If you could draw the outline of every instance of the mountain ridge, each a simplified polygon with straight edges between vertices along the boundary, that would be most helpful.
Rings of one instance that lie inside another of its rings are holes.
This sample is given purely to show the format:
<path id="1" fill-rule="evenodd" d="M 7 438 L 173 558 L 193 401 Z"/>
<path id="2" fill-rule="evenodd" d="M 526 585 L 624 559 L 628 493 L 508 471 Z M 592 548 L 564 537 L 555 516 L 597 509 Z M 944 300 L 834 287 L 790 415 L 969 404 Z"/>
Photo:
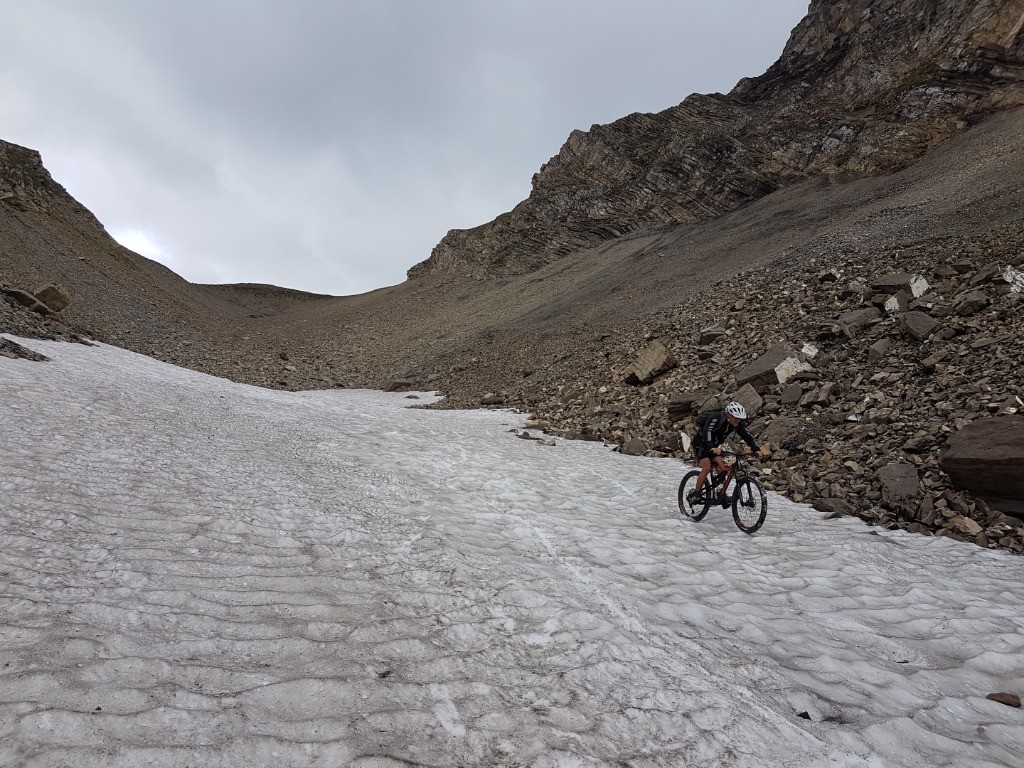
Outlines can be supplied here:
<path id="1" fill-rule="evenodd" d="M 976 4 L 863 0 L 841 3 L 816 0 L 792 34 L 779 60 L 763 76 L 742 80 L 729 94 L 691 95 L 679 105 L 655 114 L 637 114 L 571 134 L 559 152 L 534 175 L 531 196 L 510 211 L 474 229 L 449 231 L 427 259 L 409 270 L 410 280 L 433 271 L 483 279 L 527 272 L 576 250 L 592 246 L 649 224 L 683 224 L 717 216 L 790 184 L 815 175 L 890 173 L 916 162 L 927 148 L 940 143 L 989 112 L 1024 104 L 1024 2 Z"/>

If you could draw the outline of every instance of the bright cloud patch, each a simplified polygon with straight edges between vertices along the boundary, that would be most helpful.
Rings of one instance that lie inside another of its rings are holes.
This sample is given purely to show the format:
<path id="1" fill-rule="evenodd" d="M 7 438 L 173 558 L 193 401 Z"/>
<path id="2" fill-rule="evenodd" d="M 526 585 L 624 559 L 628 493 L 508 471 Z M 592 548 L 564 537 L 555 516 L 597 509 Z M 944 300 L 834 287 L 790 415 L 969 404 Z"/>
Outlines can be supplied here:
<path id="1" fill-rule="evenodd" d="M 150 234 L 138 229 L 124 229 L 111 232 L 112 237 L 119 243 L 129 249 L 147 258 L 158 261 L 170 266 L 169 256 Z"/>

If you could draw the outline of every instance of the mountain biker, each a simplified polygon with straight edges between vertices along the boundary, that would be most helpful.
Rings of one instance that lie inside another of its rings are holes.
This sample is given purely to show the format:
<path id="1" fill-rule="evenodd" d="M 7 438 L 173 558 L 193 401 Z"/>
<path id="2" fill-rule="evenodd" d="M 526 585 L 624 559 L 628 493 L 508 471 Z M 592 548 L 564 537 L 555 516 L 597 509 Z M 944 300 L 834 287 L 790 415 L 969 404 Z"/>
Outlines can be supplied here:
<path id="1" fill-rule="evenodd" d="M 719 473 L 724 473 L 727 469 L 721 457 L 721 445 L 728 436 L 734 432 L 760 457 L 764 455 L 744 425 L 747 418 L 746 410 L 742 404 L 732 401 L 725 408 L 710 410 L 699 415 L 697 421 L 697 432 L 692 446 L 700 468 L 700 473 L 696 487 L 689 495 L 688 500 L 692 503 L 697 502 L 711 469 L 711 461 L 714 456 Z M 727 492 L 727 488 L 732 478 L 728 478 L 722 488 L 719 501 L 724 508 L 731 502 Z"/>

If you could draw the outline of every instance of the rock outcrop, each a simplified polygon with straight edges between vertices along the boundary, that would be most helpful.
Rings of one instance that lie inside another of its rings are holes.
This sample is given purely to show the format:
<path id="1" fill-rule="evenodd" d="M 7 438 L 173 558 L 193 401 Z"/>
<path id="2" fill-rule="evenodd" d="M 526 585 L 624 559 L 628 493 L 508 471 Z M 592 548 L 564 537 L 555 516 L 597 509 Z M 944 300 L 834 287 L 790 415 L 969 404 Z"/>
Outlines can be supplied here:
<path id="1" fill-rule="evenodd" d="M 656 114 L 633 114 L 615 122 L 572 133 L 560 151 L 534 177 L 530 198 L 480 228 L 450 231 L 425 261 L 408 271 L 411 279 L 436 270 L 481 278 L 526 273 L 575 251 L 650 225 L 687 223 L 712 217 L 808 177 L 892 172 L 914 163 L 927 150 L 988 113 L 1024 104 L 1024 0 L 977 3 L 943 0 L 814 0 L 805 19 L 796 27 L 780 59 L 762 76 L 741 81 L 729 94 L 692 95 L 677 106 Z"/>
<path id="2" fill-rule="evenodd" d="M 33 291 L 33 295 L 52 312 L 60 312 L 67 308 L 71 303 L 71 299 L 67 291 L 63 288 L 57 285 L 51 283 L 40 287 Z"/>
<path id="3" fill-rule="evenodd" d="M 950 437 L 939 458 L 938 465 L 950 478 L 955 486 L 990 499 L 1003 499 L 1024 505 L 1024 415 L 1009 415 L 979 419 L 970 423 Z"/>

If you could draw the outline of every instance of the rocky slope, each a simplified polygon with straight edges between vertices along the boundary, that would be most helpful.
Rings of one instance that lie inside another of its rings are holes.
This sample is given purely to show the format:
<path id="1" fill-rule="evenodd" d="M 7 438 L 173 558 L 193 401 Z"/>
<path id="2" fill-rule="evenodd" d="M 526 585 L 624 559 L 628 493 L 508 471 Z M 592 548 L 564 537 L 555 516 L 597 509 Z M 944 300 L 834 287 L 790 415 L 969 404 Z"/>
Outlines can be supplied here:
<path id="1" fill-rule="evenodd" d="M 1011 475 L 1024 466 L 1024 310 L 1024 112 L 1002 114 L 927 156 L 921 164 L 897 174 L 824 189 L 812 184 L 798 186 L 709 224 L 681 228 L 687 242 L 704 252 L 703 231 L 758 232 L 768 257 L 737 273 L 728 272 L 694 297 L 614 326 L 575 326 L 573 342 L 562 346 L 563 357 L 546 370 L 525 376 L 512 369 L 502 380 L 480 378 L 476 392 L 492 384 L 494 400 L 534 413 L 537 426 L 556 435 L 603 441 L 629 453 L 687 458 L 679 433 L 694 434 L 693 415 L 702 408 L 739 396 L 757 413 L 751 430 L 776 453 L 764 469 L 768 486 L 835 514 L 856 514 L 871 522 L 1024 551 L 1022 502 L 957 488 L 939 463 L 947 444 L 969 424 L 1017 423 Z M 810 345 L 805 372 L 784 384 L 761 380 L 742 386 L 743 369 L 780 341 L 797 353 Z M 807 235 L 783 248 L 769 224 Z M 482 355 L 478 366 L 492 371 L 498 366 Z M 509 343 L 496 351 L 511 360 Z M 915 278 L 886 279 L 894 273 L 907 273 Z M 975 471 L 996 457 L 976 460 Z M 462 392 L 444 377 L 440 385 Z M 454 377 L 474 376 L 473 366 Z"/>
<path id="2" fill-rule="evenodd" d="M 760 77 L 743 81 L 729 94 L 695 95 L 659 114 L 634 114 L 613 123 L 573 133 L 557 155 L 536 173 L 530 198 L 490 223 L 470 230 L 451 230 L 427 260 L 408 272 L 412 279 L 432 270 L 481 278 L 530 272 L 541 265 L 653 223 L 680 224 L 714 217 L 793 183 L 818 175 L 891 172 L 911 165 L 927 150 L 991 112 L 1024 103 L 1024 0 L 967 4 L 954 0 L 815 0 L 776 64 Z"/>
<path id="3" fill-rule="evenodd" d="M 943 450 L 967 424 L 1012 424 L 1017 448 L 976 460 L 969 473 L 1009 456 L 1011 473 L 1024 464 L 1024 236 L 1015 227 L 994 230 L 981 237 L 949 237 L 885 251 L 847 252 L 796 264 L 780 262 L 714 286 L 700 307 L 682 306 L 647 317 L 641 334 L 606 339 L 602 365 L 552 382 L 531 405 L 538 426 L 559 435 L 605 441 L 628 453 L 686 458 L 697 412 L 738 398 L 752 415 L 751 431 L 775 453 L 762 470 L 765 485 L 832 514 L 859 515 L 870 522 L 1024 551 L 1024 504 L 1019 500 L 967 493 L 957 488 L 940 466 Z M 782 346 L 782 357 L 798 360 L 793 377 L 775 374 L 774 359 L 760 367 L 754 358 Z M 988 489 L 1011 486 L 990 478 Z M 992 438 L 983 430 L 976 439 L 987 444 Z"/>

